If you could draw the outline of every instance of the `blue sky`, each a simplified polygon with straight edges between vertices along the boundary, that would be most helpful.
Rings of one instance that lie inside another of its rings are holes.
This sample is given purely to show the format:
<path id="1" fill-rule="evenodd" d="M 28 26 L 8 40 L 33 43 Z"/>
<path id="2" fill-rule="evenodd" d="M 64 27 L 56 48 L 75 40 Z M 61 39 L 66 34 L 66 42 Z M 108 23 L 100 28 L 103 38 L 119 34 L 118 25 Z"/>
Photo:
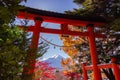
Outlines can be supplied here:
<path id="1" fill-rule="evenodd" d="M 73 0 L 28 0 L 27 3 L 21 3 L 24 4 L 26 6 L 32 7 L 33 8 L 40 9 L 44 10 L 57 12 L 62 13 L 64 13 L 64 11 L 71 10 L 74 8 L 78 8 L 78 7 L 74 2 L 73 4 Z M 47 58 L 52 56 L 56 54 L 59 54 L 64 57 L 68 57 L 67 56 L 62 49 L 61 51 L 59 47 L 55 47 L 54 49 L 54 46 L 50 45 L 50 47 L 46 54 L 45 53 L 44 58 Z M 52 34 L 41 33 L 41 36 L 48 40 L 48 41 L 52 41 L 50 42 L 58 45 L 62 45 L 62 41 L 60 39 L 58 35 Z M 43 26 L 47 27 L 52 28 L 56 27 L 59 28 L 59 25 L 58 24 L 44 23 Z"/>
<path id="2" fill-rule="evenodd" d="M 72 10 L 74 8 L 78 8 L 78 7 L 74 2 L 73 4 L 73 0 L 28 0 L 26 4 L 25 2 L 25 5 L 31 7 L 35 8 L 40 9 L 51 11 L 60 12 L 62 13 L 67 10 Z"/>

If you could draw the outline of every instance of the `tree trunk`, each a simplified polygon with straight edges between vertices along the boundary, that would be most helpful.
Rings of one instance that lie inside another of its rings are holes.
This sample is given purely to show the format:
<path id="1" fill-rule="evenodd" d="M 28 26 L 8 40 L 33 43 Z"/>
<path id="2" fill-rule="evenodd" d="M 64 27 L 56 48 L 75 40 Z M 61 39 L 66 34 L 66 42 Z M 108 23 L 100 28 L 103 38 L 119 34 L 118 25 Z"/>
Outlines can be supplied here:
<path id="1" fill-rule="evenodd" d="M 106 76 L 109 80 L 115 80 L 115 77 L 111 68 L 109 69 L 102 69 Z"/>

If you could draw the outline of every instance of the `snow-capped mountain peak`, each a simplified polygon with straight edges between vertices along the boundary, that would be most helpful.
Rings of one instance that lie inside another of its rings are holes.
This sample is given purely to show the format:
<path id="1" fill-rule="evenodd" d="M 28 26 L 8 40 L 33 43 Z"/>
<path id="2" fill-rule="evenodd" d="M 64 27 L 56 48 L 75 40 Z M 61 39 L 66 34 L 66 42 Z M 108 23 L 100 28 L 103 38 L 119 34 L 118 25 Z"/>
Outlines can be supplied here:
<path id="1" fill-rule="evenodd" d="M 61 62 L 62 59 L 66 59 L 60 55 L 56 54 L 58 55 L 54 55 L 47 59 L 41 60 L 48 63 L 49 63 L 50 66 L 58 69 L 62 69 Z"/>
<path id="2" fill-rule="evenodd" d="M 57 54 L 55 55 L 54 55 L 51 57 L 49 58 L 55 58 L 53 59 L 58 58 L 65 58 L 61 56 L 62 55 Z"/>

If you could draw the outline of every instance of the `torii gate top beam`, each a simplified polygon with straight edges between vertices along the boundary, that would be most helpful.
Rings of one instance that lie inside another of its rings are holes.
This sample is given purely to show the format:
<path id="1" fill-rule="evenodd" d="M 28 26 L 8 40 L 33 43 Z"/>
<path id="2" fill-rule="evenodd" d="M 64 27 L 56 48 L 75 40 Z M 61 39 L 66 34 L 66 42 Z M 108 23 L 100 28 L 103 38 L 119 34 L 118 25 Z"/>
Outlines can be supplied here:
<path id="1" fill-rule="evenodd" d="M 101 26 L 105 24 L 106 23 L 105 19 L 104 19 L 100 17 L 89 17 L 77 16 L 73 15 L 75 16 L 71 15 L 65 14 L 53 12 L 41 10 L 36 9 L 28 7 L 24 7 L 26 8 L 19 10 L 19 14 L 16 16 L 19 18 L 27 18 L 31 20 L 34 20 L 35 17 L 42 18 L 44 22 L 49 22 L 61 24 L 68 24 L 78 26 L 86 26 L 86 24 L 94 24 L 95 27 Z"/>

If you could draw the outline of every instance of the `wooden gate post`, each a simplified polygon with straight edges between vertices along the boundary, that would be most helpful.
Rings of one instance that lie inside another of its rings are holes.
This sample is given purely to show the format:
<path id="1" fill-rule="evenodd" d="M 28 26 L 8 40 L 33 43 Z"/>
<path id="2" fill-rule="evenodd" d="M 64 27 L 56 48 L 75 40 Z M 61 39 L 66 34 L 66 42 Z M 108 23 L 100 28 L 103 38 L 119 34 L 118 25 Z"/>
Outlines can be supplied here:
<path id="1" fill-rule="evenodd" d="M 87 72 L 86 68 L 85 70 L 86 63 L 82 63 L 82 67 L 84 80 L 88 80 Z"/>
<path id="2" fill-rule="evenodd" d="M 111 60 L 114 73 L 115 76 L 115 80 L 120 80 L 120 72 L 119 67 L 116 63 L 116 59 L 114 58 L 111 59 Z"/>
<path id="3" fill-rule="evenodd" d="M 33 26 L 33 32 L 32 39 L 31 43 L 30 48 L 32 52 L 28 54 L 27 61 L 27 65 L 24 66 L 23 73 L 23 80 L 34 80 L 34 75 L 35 77 L 34 72 L 36 60 L 36 54 L 38 46 L 40 35 L 40 31 L 41 23 L 44 21 L 40 18 L 35 18 L 35 26 Z"/>
<path id="4" fill-rule="evenodd" d="M 87 27 L 87 31 L 88 29 L 89 37 L 88 35 L 89 41 L 90 51 L 91 59 L 93 67 L 94 79 L 95 80 L 102 80 L 101 74 L 100 70 L 99 70 L 97 65 L 98 63 L 98 59 L 96 47 L 95 36 L 94 29 L 94 25 L 92 24 L 88 24 Z"/>

